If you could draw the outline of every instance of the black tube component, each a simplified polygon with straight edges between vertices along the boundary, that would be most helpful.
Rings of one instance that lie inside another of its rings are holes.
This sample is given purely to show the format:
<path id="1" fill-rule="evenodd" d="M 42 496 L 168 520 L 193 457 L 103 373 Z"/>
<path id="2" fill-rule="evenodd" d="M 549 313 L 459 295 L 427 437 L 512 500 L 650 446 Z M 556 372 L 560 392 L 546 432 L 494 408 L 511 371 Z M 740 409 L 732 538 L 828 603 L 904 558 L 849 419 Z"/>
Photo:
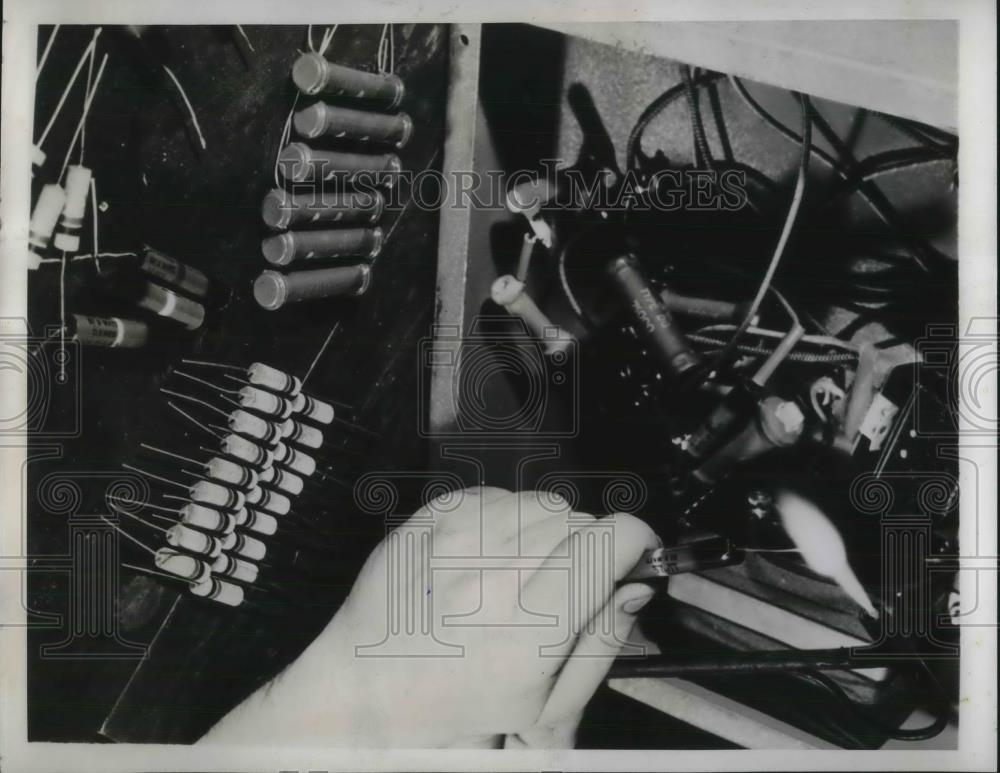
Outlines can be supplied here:
<path id="1" fill-rule="evenodd" d="M 370 283 L 370 267 L 363 265 L 339 267 L 282 274 L 269 270 L 261 273 L 254 283 L 254 296 L 261 307 L 270 310 L 276 310 L 287 304 L 307 300 L 347 295 L 354 296 L 361 295 L 367 290 Z"/>
<path id="2" fill-rule="evenodd" d="M 650 342 L 657 355 L 674 375 L 680 376 L 700 364 L 701 358 L 689 345 L 674 321 L 671 313 L 640 272 L 637 259 L 630 254 L 616 258 L 608 266 L 608 271 L 629 307 L 636 322 L 637 332 Z"/>
<path id="3" fill-rule="evenodd" d="M 198 297 L 203 297 L 207 296 L 210 284 L 207 275 L 153 248 L 146 247 L 140 267 L 143 271 L 166 283 L 174 286 L 191 295 Z"/>
<path id="4" fill-rule="evenodd" d="M 744 553 L 732 545 L 728 539 L 713 534 L 704 537 L 673 545 L 669 545 L 645 551 L 637 566 L 622 582 L 659 580 L 678 574 L 702 571 L 741 563 L 745 557 Z"/>
<path id="5" fill-rule="evenodd" d="M 278 231 L 297 226 L 364 225 L 374 225 L 380 219 L 384 206 L 384 198 L 379 192 L 343 191 L 314 191 L 296 195 L 276 188 L 266 195 L 262 205 L 262 217 L 266 225 Z"/>
<path id="6" fill-rule="evenodd" d="M 899 665 L 899 657 L 883 656 L 881 661 L 873 656 L 853 659 L 850 647 L 820 650 L 786 650 L 722 653 L 707 656 L 699 652 L 677 652 L 640 658 L 621 658 L 615 661 L 606 678 L 657 677 L 679 676 L 687 674 L 729 673 L 760 673 L 782 671 L 841 670 L 876 667 L 883 665 Z"/>
<path id="7" fill-rule="evenodd" d="M 387 114 L 360 110 L 318 102 L 297 112 L 293 118 L 295 130 L 303 137 L 312 139 L 326 135 L 331 137 L 390 144 L 398 149 L 404 147 L 413 134 L 413 120 L 405 113 Z"/>
<path id="8" fill-rule="evenodd" d="M 395 184 L 402 167 L 399 157 L 394 154 L 365 154 L 320 150 L 314 149 L 303 143 L 295 142 L 286 146 L 279 155 L 279 166 L 285 179 L 294 182 L 317 182 L 352 183 L 363 177 L 373 185 L 383 185 L 390 188 Z"/>
<path id="9" fill-rule="evenodd" d="M 283 266 L 297 260 L 311 260 L 346 257 L 356 257 L 373 258 L 380 252 L 384 239 L 382 229 L 377 227 L 373 229 L 359 228 L 351 228 L 311 231 L 288 231 L 265 238 L 262 242 L 262 253 L 266 260 L 273 265 Z"/>
<path id="10" fill-rule="evenodd" d="M 706 298 L 679 295 L 664 288 L 659 294 L 662 301 L 668 310 L 673 313 L 713 322 L 737 324 L 743 321 L 749 308 L 750 303 L 734 303 Z"/>
<path id="11" fill-rule="evenodd" d="M 394 109 L 401 103 L 405 90 L 402 80 L 396 74 L 380 74 L 365 72 L 329 62 L 321 54 L 311 52 L 302 54 L 294 64 L 292 74 L 293 81 L 302 93 L 311 96 L 326 94 L 334 96 L 373 100 L 383 103 L 387 109 Z"/>

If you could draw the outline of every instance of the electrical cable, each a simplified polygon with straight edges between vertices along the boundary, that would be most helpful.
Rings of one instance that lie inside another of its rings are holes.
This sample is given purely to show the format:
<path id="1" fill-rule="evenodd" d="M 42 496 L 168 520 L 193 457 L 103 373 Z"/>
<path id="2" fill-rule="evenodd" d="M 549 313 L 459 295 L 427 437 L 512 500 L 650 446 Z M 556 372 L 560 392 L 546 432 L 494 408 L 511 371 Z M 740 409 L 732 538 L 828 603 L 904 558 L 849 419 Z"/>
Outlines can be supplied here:
<path id="1" fill-rule="evenodd" d="M 692 78 L 691 67 L 686 65 L 681 68 L 682 77 L 692 130 L 695 165 L 701 167 L 714 168 L 714 162 L 708 142 L 700 111 L 699 102 Z"/>
<path id="2" fill-rule="evenodd" d="M 831 364 L 856 362 L 857 354 L 845 351 L 836 353 L 818 354 L 794 351 L 788 354 L 787 359 L 791 361 L 810 364 Z M 721 350 L 727 345 L 727 341 L 694 333 L 685 335 L 688 340 L 695 343 Z M 752 344 L 740 343 L 736 345 L 735 350 L 742 354 L 765 356 L 775 351 L 771 348 Z"/>
<path id="3" fill-rule="evenodd" d="M 35 80 L 37 81 L 41 74 L 61 26 L 60 24 L 55 24 L 41 56 L 37 66 Z"/>
<path id="4" fill-rule="evenodd" d="M 707 84 L 707 92 L 711 110 L 725 161 L 729 164 L 734 163 L 734 155 L 722 106 L 717 81 Z"/>
<path id="5" fill-rule="evenodd" d="M 958 138 L 952 133 L 921 123 L 875 111 L 869 111 L 874 115 L 898 131 L 914 140 L 924 144 L 949 150 L 953 153 L 957 152 Z"/>

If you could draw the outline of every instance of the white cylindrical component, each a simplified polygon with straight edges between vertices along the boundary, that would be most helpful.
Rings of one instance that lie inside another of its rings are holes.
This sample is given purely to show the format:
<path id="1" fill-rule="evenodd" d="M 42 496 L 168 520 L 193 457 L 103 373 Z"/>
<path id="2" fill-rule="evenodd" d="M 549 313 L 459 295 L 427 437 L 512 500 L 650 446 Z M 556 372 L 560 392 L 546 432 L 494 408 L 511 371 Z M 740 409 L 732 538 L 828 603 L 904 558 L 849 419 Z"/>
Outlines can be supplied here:
<path id="1" fill-rule="evenodd" d="M 259 471 L 259 483 L 269 484 L 275 481 L 278 471 L 275 467 L 269 466 Z"/>
<path id="2" fill-rule="evenodd" d="M 46 153 L 39 148 L 36 144 L 32 149 L 31 157 L 32 165 L 39 167 L 43 166 L 47 157 Z"/>
<path id="3" fill-rule="evenodd" d="M 229 426 L 235 432 L 247 435 L 267 443 L 273 442 L 275 438 L 280 437 L 280 430 L 272 423 L 251 414 L 241 409 L 236 409 L 229 416 Z"/>
<path id="4" fill-rule="evenodd" d="M 272 535 L 276 533 L 278 522 L 273 516 L 260 512 L 252 510 L 251 516 L 246 525 L 246 528 L 263 535 Z"/>
<path id="5" fill-rule="evenodd" d="M 242 508 L 245 503 L 245 496 L 240 492 L 210 481 L 199 481 L 189 488 L 190 498 L 196 502 L 213 505 L 225 510 Z"/>
<path id="6" fill-rule="evenodd" d="M 262 363 L 254 362 L 247 370 L 250 383 L 290 396 L 295 396 L 301 391 L 302 383 L 298 378 Z"/>
<path id="7" fill-rule="evenodd" d="M 31 216 L 29 227 L 29 247 L 36 252 L 42 252 L 47 246 L 51 238 L 59 217 L 64 207 L 66 199 L 66 193 L 60 185 L 54 184 L 47 184 L 43 188 Z"/>
<path id="8" fill-rule="evenodd" d="M 242 588 L 234 584 L 222 581 L 214 577 L 210 577 L 206 582 L 191 584 L 191 591 L 194 595 L 216 601 L 232 607 L 239 607 L 244 602 L 244 592 Z"/>
<path id="9" fill-rule="evenodd" d="M 299 413 L 303 411 L 306 405 L 306 396 L 301 392 L 292 398 L 292 405 L 293 413 Z"/>
<path id="10" fill-rule="evenodd" d="M 218 555 L 221 550 L 220 541 L 208 535 L 190 528 L 184 525 L 180 524 L 167 530 L 166 535 L 167 542 L 173 547 L 181 548 L 191 552 L 213 557 Z"/>
<path id="11" fill-rule="evenodd" d="M 293 442 L 314 449 L 319 448 L 323 442 L 323 435 L 321 431 L 315 428 L 296 421 L 293 419 L 286 419 L 281 426 L 282 437 L 288 442 Z"/>
<path id="12" fill-rule="evenodd" d="M 284 515 L 288 513 L 290 509 L 290 500 L 285 496 L 276 491 L 264 491 L 264 495 L 257 505 L 261 508 L 267 509 L 280 515 Z"/>
<path id="13" fill-rule="evenodd" d="M 180 511 L 183 524 L 210 531 L 224 531 L 227 522 L 223 513 L 212 508 L 193 503 L 187 503 Z"/>
<path id="14" fill-rule="evenodd" d="M 222 554 L 215 561 L 212 566 L 212 571 L 220 575 L 250 584 L 255 582 L 259 574 L 259 568 L 254 564 L 226 554 Z"/>
<path id="15" fill-rule="evenodd" d="M 245 524 L 249 517 L 248 511 L 246 507 L 242 507 L 237 510 L 233 513 L 234 525 L 241 525 Z"/>
<path id="16" fill-rule="evenodd" d="M 285 467 L 289 468 L 306 477 L 310 476 L 316 471 L 316 463 L 315 459 L 300 451 L 289 448 L 285 459 L 280 463 Z"/>
<path id="17" fill-rule="evenodd" d="M 329 424 L 333 421 L 335 414 L 333 406 L 328 403 L 317 399 L 306 395 L 305 404 L 301 410 L 303 417 L 322 424 Z"/>
<path id="18" fill-rule="evenodd" d="M 221 449 L 224 454 L 246 461 L 249 465 L 268 467 L 273 463 L 273 455 L 271 451 L 260 446 L 247 439 L 235 434 L 229 434 L 221 441 Z"/>
<path id="19" fill-rule="evenodd" d="M 211 571 L 208 564 L 191 556 L 179 553 L 168 548 L 162 548 L 156 551 L 154 558 L 154 563 L 160 570 L 194 582 L 202 581 L 208 577 Z"/>
<path id="20" fill-rule="evenodd" d="M 230 484 L 238 488 L 245 488 L 255 486 L 258 479 L 257 473 L 251 469 L 219 457 L 214 457 L 203 466 L 208 477 Z"/>
<path id="21" fill-rule="evenodd" d="M 291 449 L 286 444 L 279 440 L 273 447 L 274 455 L 274 462 L 281 464 L 285 463 L 291 453 Z"/>
<path id="22" fill-rule="evenodd" d="M 301 494 L 304 486 L 303 479 L 298 475 L 286 470 L 275 470 L 275 474 L 273 477 L 273 481 L 269 481 L 276 487 L 294 496 Z"/>
<path id="23" fill-rule="evenodd" d="M 245 534 L 236 534 L 236 540 L 232 550 L 238 555 L 251 560 L 256 561 L 263 559 L 266 553 L 266 546 L 263 542 Z"/>
<path id="24" fill-rule="evenodd" d="M 63 209 L 59 233 L 56 234 L 54 244 L 57 249 L 72 252 L 78 251 L 80 243 L 78 232 L 82 226 L 83 220 L 86 210 L 87 199 L 90 189 L 91 169 L 78 165 L 72 165 L 68 167 L 66 182 L 66 201 Z"/>
<path id="25" fill-rule="evenodd" d="M 234 549 L 238 540 L 238 535 L 234 532 L 229 532 L 219 536 L 219 540 L 222 550 L 229 551 Z"/>
<path id="26" fill-rule="evenodd" d="M 533 300 L 525 291 L 525 284 L 511 275 L 505 275 L 498 278 L 492 285 L 491 296 L 494 302 L 504 307 L 509 313 L 522 319 L 528 327 L 542 342 L 548 354 L 565 351 L 572 343 L 574 339 L 568 332 L 553 323 L 538 307 Z"/>
<path id="27" fill-rule="evenodd" d="M 279 416 L 290 411 L 289 401 L 274 393 L 252 386 L 245 386 L 239 390 L 239 401 L 241 406 L 255 410 L 262 413 L 274 416 Z"/>

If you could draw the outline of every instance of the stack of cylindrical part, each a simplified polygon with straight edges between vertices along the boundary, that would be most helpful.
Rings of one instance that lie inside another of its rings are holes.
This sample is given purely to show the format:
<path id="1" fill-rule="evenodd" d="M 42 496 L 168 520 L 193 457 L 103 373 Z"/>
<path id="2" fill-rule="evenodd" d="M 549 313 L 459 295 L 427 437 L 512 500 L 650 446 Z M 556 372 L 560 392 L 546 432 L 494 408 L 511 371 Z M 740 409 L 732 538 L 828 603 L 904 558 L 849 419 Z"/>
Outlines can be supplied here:
<path id="1" fill-rule="evenodd" d="M 244 602 L 245 588 L 256 584 L 260 571 L 260 563 L 267 560 L 268 539 L 278 532 L 282 519 L 290 513 L 295 498 L 303 492 L 305 480 L 316 472 L 316 460 L 309 452 L 322 446 L 324 436 L 315 424 L 330 424 L 335 417 L 332 405 L 302 392 L 302 380 L 258 361 L 246 370 L 247 385 L 236 392 L 239 406 L 229 413 L 229 433 L 222 438 L 217 454 L 202 465 L 201 478 L 188 488 L 188 500 L 180 511 L 180 522 L 166 532 L 167 546 L 156 553 L 157 568 L 189 582 L 192 594 L 234 607 Z"/>
<path id="2" fill-rule="evenodd" d="M 283 273 L 265 269 L 254 283 L 254 298 L 264 308 L 272 311 L 303 300 L 364 294 L 370 285 L 370 266 L 356 261 L 374 259 L 384 247 L 385 236 L 378 224 L 385 206 L 380 187 L 392 188 L 403 166 L 395 151 L 405 147 L 413 133 L 413 121 L 405 112 L 397 111 L 406 90 L 398 75 L 364 72 L 330 62 L 314 51 L 301 55 L 294 65 L 292 78 L 302 94 L 317 100 L 295 112 L 293 122 L 296 131 L 306 141 L 291 142 L 279 152 L 278 166 L 292 193 L 277 188 L 266 195 L 261 212 L 266 225 L 278 232 L 263 239 L 261 249 L 266 262 L 279 267 L 334 260 L 357 263 Z M 349 143 L 336 148 L 324 147 L 329 143 Z M 351 104 L 338 104 L 335 100 L 347 98 Z"/>

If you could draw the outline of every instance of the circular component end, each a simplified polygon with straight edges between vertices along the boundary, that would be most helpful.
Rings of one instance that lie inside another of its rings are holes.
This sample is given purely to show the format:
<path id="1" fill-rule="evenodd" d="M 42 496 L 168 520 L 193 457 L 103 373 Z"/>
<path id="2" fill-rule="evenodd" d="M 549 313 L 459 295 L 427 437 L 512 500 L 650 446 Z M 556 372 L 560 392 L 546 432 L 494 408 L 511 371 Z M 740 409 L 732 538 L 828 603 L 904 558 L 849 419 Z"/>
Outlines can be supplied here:
<path id="1" fill-rule="evenodd" d="M 395 146 L 398 149 L 402 149 L 409 141 L 412 136 L 414 127 L 411 117 L 406 113 L 398 113 L 400 120 L 403 125 L 403 132 L 402 136 Z"/>
<path id="2" fill-rule="evenodd" d="M 390 74 L 385 77 L 391 84 L 394 91 L 394 96 L 392 101 L 389 106 L 389 109 L 394 109 L 402 103 L 405 95 L 405 87 L 401 78 L 395 74 Z"/>
<path id="3" fill-rule="evenodd" d="M 293 66 L 292 78 L 297 87 L 305 94 L 314 95 L 320 92 L 325 84 L 326 76 L 326 60 L 317 53 L 311 52 L 301 55 Z"/>
<path id="4" fill-rule="evenodd" d="M 294 237 L 291 231 L 279 234 L 262 239 L 261 248 L 263 256 L 270 264 L 284 266 L 292 261 L 294 253 Z"/>
<path id="5" fill-rule="evenodd" d="M 284 178 L 296 182 L 308 181 L 312 177 L 311 160 L 311 149 L 303 143 L 293 142 L 282 149 L 279 155 L 279 167 Z"/>
<path id="6" fill-rule="evenodd" d="M 493 301 L 499 305 L 506 307 L 515 301 L 524 292 L 524 284 L 511 275 L 504 275 L 495 280 L 491 288 L 491 297 Z"/>
<path id="7" fill-rule="evenodd" d="M 254 297 L 260 306 L 268 310 L 277 310 L 284 304 L 287 293 L 284 276 L 278 272 L 265 270 L 258 277 L 254 282 L 253 291 Z"/>
<path id="8" fill-rule="evenodd" d="M 381 227 L 375 227 L 372 232 L 373 244 L 372 249 L 368 256 L 369 260 L 375 258 L 380 252 L 384 243 L 384 233 Z"/>
<path id="9" fill-rule="evenodd" d="M 320 101 L 310 106 L 296 112 L 293 119 L 293 124 L 296 131 L 301 136 L 312 139 L 322 135 L 326 128 L 326 105 Z"/>
<path id="10" fill-rule="evenodd" d="M 358 288 L 353 295 L 360 296 L 367 292 L 370 286 L 372 273 L 370 267 L 366 265 L 360 266 L 361 272 L 361 280 Z"/>
<path id="11" fill-rule="evenodd" d="M 274 229 L 281 230 L 287 228 L 290 218 L 290 208 L 292 204 L 290 197 L 284 190 L 272 190 L 264 198 L 261 211 L 263 221 L 268 226 Z"/>

